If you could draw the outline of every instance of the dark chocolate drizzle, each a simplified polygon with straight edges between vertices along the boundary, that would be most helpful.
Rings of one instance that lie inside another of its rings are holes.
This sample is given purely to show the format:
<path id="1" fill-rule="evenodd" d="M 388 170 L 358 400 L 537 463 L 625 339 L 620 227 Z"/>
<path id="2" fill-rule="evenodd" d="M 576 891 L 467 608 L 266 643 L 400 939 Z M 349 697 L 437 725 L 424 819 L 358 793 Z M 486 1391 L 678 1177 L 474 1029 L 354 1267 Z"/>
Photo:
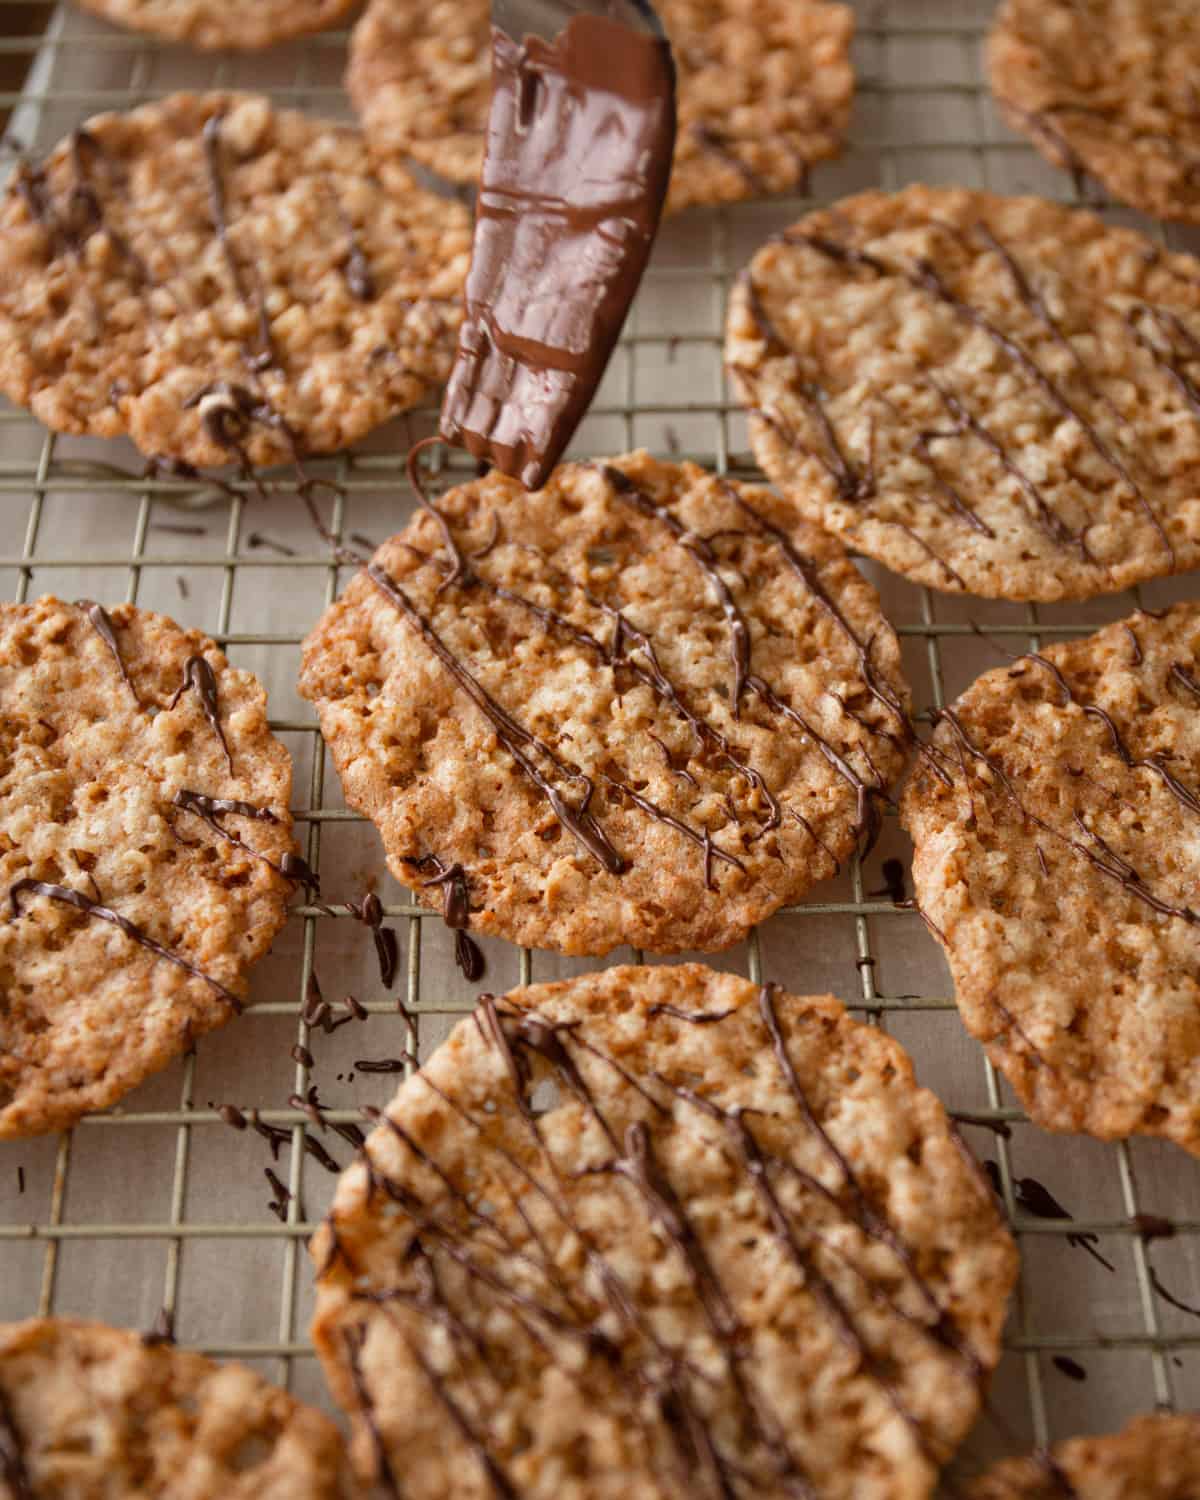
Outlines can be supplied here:
<path id="1" fill-rule="evenodd" d="M 366 1329 L 359 1326 L 343 1327 L 342 1334 L 348 1367 L 359 1414 L 370 1435 L 378 1478 L 390 1500 L 403 1500 L 403 1494 L 392 1467 L 385 1440 L 379 1427 L 373 1398 L 362 1367 L 362 1352 L 366 1337 Z"/>
<path id="2" fill-rule="evenodd" d="M 1132 494 L 1158 536 L 1174 570 L 1177 556 L 1160 517 L 1128 466 L 1095 426 L 1016 338 L 1004 331 L 981 309 L 957 296 L 933 262 L 923 257 L 911 265 L 887 263 L 878 257 L 822 235 L 789 229 L 777 238 L 790 246 L 804 246 L 838 264 L 864 271 L 879 278 L 896 277 L 932 297 L 969 325 L 979 330 L 1038 388 L 1056 410 L 1078 426 L 1089 446 Z M 995 438 L 956 398 L 958 420 L 987 446 L 1034 504 L 1035 516 L 1057 543 L 1079 547 L 1088 561 L 1095 561 L 1086 550 L 1086 529 L 1074 536 Z M 1018 261 L 985 224 L 974 226 L 990 249 L 1001 255 L 1022 301 L 1060 344 L 1070 350 L 1078 371 L 1083 363 L 1031 284 Z M 1094 387 L 1084 371 L 1088 392 L 1100 401 Z M 947 394 L 931 380 L 945 402 Z"/>
<path id="3" fill-rule="evenodd" d="M 351 916 L 368 927 L 372 935 L 379 967 L 381 983 L 385 989 L 391 989 L 395 981 L 399 958 L 398 942 L 394 930 L 383 926 L 384 913 L 379 897 L 374 891 L 367 891 L 358 903 L 346 902 L 345 907 Z"/>
<path id="4" fill-rule="evenodd" d="M 224 841 L 243 850 L 285 878 L 319 895 L 319 879 L 302 858 L 289 851 L 276 863 L 260 851 L 253 848 L 238 834 L 224 826 L 221 819 L 227 816 L 235 816 L 278 824 L 279 818 L 269 808 L 235 799 L 213 797 L 182 787 L 172 799 L 172 805 L 199 818 Z"/>
<path id="5" fill-rule="evenodd" d="M 88 598 L 75 601 L 75 606 L 85 614 L 91 627 L 99 637 L 113 657 L 121 677 L 137 706 L 141 707 L 139 698 L 122 656 L 111 618 L 102 606 Z"/>
<path id="6" fill-rule="evenodd" d="M 182 956 L 154 940 L 138 926 L 109 907 L 70 888 L 25 877 L 14 883 L 8 891 L 11 920 L 22 917 L 19 898 L 26 893 L 42 896 L 74 908 L 89 918 L 106 922 L 116 927 L 133 942 L 206 984 L 238 1014 L 243 1008 L 241 1000 L 223 984 Z"/>
<path id="7" fill-rule="evenodd" d="M 661 1114 L 671 1113 L 615 1060 L 576 1034 L 576 1022 L 553 1024 L 485 995 L 474 1017 L 482 1038 L 500 1052 L 518 1110 L 558 1182 L 559 1170 L 547 1151 L 530 1095 L 537 1082 L 533 1059 L 544 1062 L 600 1129 L 614 1155 L 582 1175 L 613 1172 L 631 1184 L 655 1227 L 680 1260 L 720 1354 L 729 1387 L 783 1493 L 800 1500 L 815 1500 L 816 1491 L 766 1398 L 742 1372 L 742 1332 L 737 1312 L 656 1152 L 653 1130 L 643 1121 L 630 1124 L 620 1144 L 573 1056 L 577 1045 L 614 1070 Z M 852 1357 L 897 1414 L 923 1455 L 941 1461 L 920 1421 L 907 1407 L 848 1305 L 822 1271 L 800 1233 L 806 1219 L 788 1214 L 774 1181 L 784 1173 L 892 1252 L 928 1310 L 921 1318 L 893 1304 L 890 1295 L 867 1284 L 873 1295 L 922 1335 L 957 1357 L 973 1382 L 982 1385 L 983 1368 L 918 1272 L 909 1250 L 871 1204 L 847 1161 L 811 1110 L 790 1057 L 770 985 L 759 994 L 759 1013 L 790 1095 L 840 1176 L 836 1190 L 764 1148 L 741 1110 L 724 1110 L 703 1096 L 654 1074 L 655 1081 L 723 1127 L 724 1139 L 754 1188 L 774 1235 Z M 412 1220 L 415 1234 L 407 1261 L 414 1271 L 416 1290 L 400 1286 L 352 1294 L 384 1310 L 399 1303 L 446 1329 L 455 1344 L 475 1350 L 494 1379 L 501 1379 L 481 1338 L 450 1303 L 433 1257 L 441 1252 L 504 1303 L 530 1338 L 551 1354 L 542 1330 L 582 1340 L 595 1357 L 616 1358 L 616 1348 L 594 1328 L 594 1318 L 576 1305 L 534 1223 L 509 1196 L 531 1237 L 523 1246 L 516 1244 L 493 1214 L 483 1212 L 396 1119 L 367 1112 L 441 1182 L 448 1200 L 474 1226 L 482 1241 L 495 1244 L 544 1274 L 562 1308 L 508 1285 L 500 1274 L 474 1260 L 445 1216 L 401 1183 L 391 1182 L 365 1154 L 370 1192 L 383 1192 Z M 419 1077 L 493 1149 L 580 1241 L 609 1305 L 622 1323 L 646 1342 L 648 1354 L 630 1373 L 633 1388 L 651 1397 L 656 1421 L 639 1404 L 635 1416 L 648 1433 L 664 1429 L 693 1485 L 702 1480 L 702 1492 L 732 1500 L 756 1479 L 725 1455 L 693 1397 L 694 1382 L 711 1383 L 714 1376 L 691 1366 L 661 1340 L 557 1193 L 500 1144 L 484 1124 L 419 1071 Z M 495 1494 L 514 1500 L 517 1492 L 488 1445 L 485 1430 L 454 1399 L 447 1383 L 427 1362 L 406 1326 L 394 1325 Z M 366 1333 L 359 1327 L 346 1347 L 359 1405 L 382 1467 L 387 1458 L 358 1356 Z M 730 1011 L 691 1013 L 662 1004 L 654 1010 L 700 1026 L 724 1018 Z M 817 1231 L 808 1231 L 833 1254 L 842 1254 Z M 860 1268 L 846 1259 L 847 1269 L 866 1279 Z"/>
<path id="8" fill-rule="evenodd" d="M 600 472 L 616 496 L 644 516 L 665 526 L 677 542 L 699 565 L 719 603 L 728 624 L 731 661 L 730 709 L 735 719 L 739 717 L 741 700 L 750 672 L 751 638 L 748 623 L 720 572 L 716 555 L 708 541 L 688 529 L 666 508 L 658 504 L 622 471 L 610 465 L 600 465 Z"/>
<path id="9" fill-rule="evenodd" d="M 194 654 L 186 658 L 180 683 L 167 706 L 168 711 L 173 710 L 188 689 L 194 689 L 205 717 L 220 743 L 226 758 L 230 775 L 234 772 L 233 758 L 220 722 L 218 685 L 214 671 L 203 655 Z"/>
<path id="10" fill-rule="evenodd" d="M 486 964 L 482 951 L 466 931 L 470 917 L 469 879 L 461 864 L 456 862 L 447 868 L 437 855 L 428 854 L 410 862 L 418 869 L 433 868 L 436 872 L 433 878 L 422 881 L 424 887 L 443 886 L 443 918 L 445 925 L 455 933 L 455 960 L 464 977 L 470 983 L 478 982 L 485 972 Z"/>
<path id="11" fill-rule="evenodd" d="M 214 114 L 205 123 L 202 134 L 204 160 L 207 175 L 210 213 L 214 232 L 220 245 L 236 294 L 254 313 L 258 326 L 258 350 L 247 349 L 245 355 L 249 369 L 258 372 L 277 364 L 277 360 L 261 281 L 255 271 L 253 291 L 248 290 L 245 276 L 234 252 L 226 215 L 226 201 L 221 159 L 221 136 L 222 114 Z"/>
<path id="12" fill-rule="evenodd" d="M 561 824 L 608 873 L 619 876 L 628 868 L 627 862 L 613 847 L 589 808 L 593 790 L 591 779 L 568 766 L 555 751 L 520 725 L 483 687 L 445 643 L 402 588 L 380 564 L 371 561 L 363 570 L 379 592 L 400 610 L 440 662 L 491 723 L 499 741 L 526 778 L 548 802 Z M 558 788 L 541 771 L 533 758 L 535 752 L 543 756 L 563 779 L 583 784 L 584 794 L 579 808 L 572 807 Z"/>

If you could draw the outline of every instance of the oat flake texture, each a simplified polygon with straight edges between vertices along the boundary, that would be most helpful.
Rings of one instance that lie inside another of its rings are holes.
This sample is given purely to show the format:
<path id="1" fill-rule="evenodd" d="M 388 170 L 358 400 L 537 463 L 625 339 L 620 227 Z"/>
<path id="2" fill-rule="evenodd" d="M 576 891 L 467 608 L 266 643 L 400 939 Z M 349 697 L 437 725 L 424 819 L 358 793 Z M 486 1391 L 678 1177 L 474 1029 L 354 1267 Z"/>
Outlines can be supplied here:
<path id="1" fill-rule="evenodd" d="M 1164 1137 L 1200 1156 L 1200 699 L 1200 604 L 1178 604 L 1160 617 L 1139 613 L 1080 641 L 1052 646 L 983 675 L 945 714 L 902 802 L 902 814 L 916 846 L 912 873 L 918 902 L 947 949 L 961 1016 L 1042 1127 L 1114 1139 L 1141 1133 Z"/>
<path id="2" fill-rule="evenodd" d="M 835 531 L 848 544 L 923 585 L 988 597 L 1047 600 L 1087 598 L 1197 565 L 1200 549 L 1200 263 L 1092 215 L 1038 200 L 917 186 L 895 193 L 869 192 L 804 218 L 761 248 L 731 295 L 725 357 L 738 394 L 749 411 L 752 448 L 768 475 L 801 513 Z"/>
<path id="3" fill-rule="evenodd" d="M 174 42 L 185 43 L 203 50 L 259 50 L 289 39 L 332 28 L 354 8 L 355 0 L 258 0 L 248 5 L 231 4 L 228 0 L 77 0 L 82 7 L 115 24 Z"/>
<path id="4" fill-rule="evenodd" d="M 563 465 L 535 495 L 496 473 L 453 490 L 437 502 L 463 562 L 452 579 L 441 532 L 427 511 L 378 550 L 371 575 L 360 569 L 305 642 L 301 693 L 314 702 L 348 801 L 377 823 L 392 870 L 426 904 L 445 911 L 451 886 L 439 878 L 458 866 L 472 927 L 531 945 L 599 955 L 625 942 L 657 952 L 722 949 L 743 938 L 752 925 L 830 875 L 878 820 L 881 799 L 906 757 L 909 700 L 896 639 L 871 588 L 829 535 L 793 518 L 766 489 L 735 485 L 690 464 L 662 464 L 640 453 L 607 462 Z"/>
<path id="5" fill-rule="evenodd" d="M 246 994 L 246 975 L 282 926 L 293 885 L 279 867 L 294 851 L 289 810 L 291 758 L 268 730 L 265 691 L 250 673 L 232 668 L 211 640 L 153 613 L 121 604 L 106 614 L 127 682 L 110 647 L 82 608 L 47 597 L 31 605 L 0 605 L 0 1003 L 0 1138 L 64 1129 L 86 1111 L 107 1107 L 210 1030 L 232 1019 Z M 118 926 L 20 882 L 38 882 L 101 904 L 174 955 L 175 961 L 145 947 Z M 194 685 L 170 705 L 193 657 L 213 676 L 217 718 L 233 770 Z M 251 804 L 265 814 L 225 813 L 211 822 L 175 802 L 184 791 Z"/>
<path id="6" fill-rule="evenodd" d="M 667 211 L 794 190 L 805 183 L 808 165 L 839 153 L 850 112 L 855 79 L 849 53 L 855 20 L 849 6 L 824 0 L 660 0 L 656 7 L 672 43 L 678 79 L 678 139 Z M 488 0 L 371 0 L 353 33 L 346 84 L 373 148 L 382 155 L 406 155 L 454 182 L 473 185 L 478 181 L 491 88 L 490 12 Z"/>
<path id="7" fill-rule="evenodd" d="M 0 205 L 0 389 L 54 430 L 108 437 L 128 435 L 144 453 L 204 466 L 241 460 L 262 464 L 341 448 L 422 399 L 445 379 L 453 359 L 470 241 L 470 217 L 462 206 L 420 188 L 398 165 L 373 170 L 358 132 L 282 109 L 255 95 L 178 94 L 127 113 L 95 116 L 37 167 L 18 168 Z"/>
<path id="8" fill-rule="evenodd" d="M 1075 1438 L 1053 1446 L 1049 1463 L 1043 1454 L 1002 1462 L 968 1488 L 967 1500 L 1061 1500 L 1065 1496 L 1075 1496 L 1077 1500 L 1187 1500 L 1200 1492 L 1200 1413 L 1168 1414 L 1162 1413 L 1138 1417 L 1118 1434 Z"/>
<path id="9" fill-rule="evenodd" d="M 998 9 L 987 49 L 987 65 L 994 97 L 1013 128 L 1027 135 L 1049 161 L 1080 176 L 1088 172 L 1120 200 L 1151 215 L 1173 220 L 1200 221 L 1200 130 L 1196 79 L 1200 70 L 1200 14 L 1193 0 L 1006 0 Z"/>
<path id="10" fill-rule="evenodd" d="M 990 1188 L 934 1096 L 916 1086 L 906 1053 L 878 1029 L 854 1022 L 833 998 L 800 998 L 696 966 L 615 969 L 486 1000 L 399 1091 L 359 1160 L 342 1175 L 331 1215 L 312 1246 L 320 1277 L 314 1337 L 336 1397 L 354 1416 L 353 1456 L 361 1475 L 382 1478 L 410 1500 L 521 1498 L 525 1500 L 710 1500 L 740 1492 L 771 1500 L 812 1492 L 830 1500 L 913 1500 L 930 1495 L 938 1470 L 973 1422 L 995 1360 L 1017 1256 Z"/>
<path id="11" fill-rule="evenodd" d="M 276 1500 L 345 1500 L 349 1495 L 342 1439 L 333 1423 L 241 1364 L 221 1363 L 163 1344 L 148 1344 L 137 1333 L 79 1320 L 48 1318 L 0 1326 L 0 1494 L 20 1500 L 52 1496 L 62 1500 Z"/>

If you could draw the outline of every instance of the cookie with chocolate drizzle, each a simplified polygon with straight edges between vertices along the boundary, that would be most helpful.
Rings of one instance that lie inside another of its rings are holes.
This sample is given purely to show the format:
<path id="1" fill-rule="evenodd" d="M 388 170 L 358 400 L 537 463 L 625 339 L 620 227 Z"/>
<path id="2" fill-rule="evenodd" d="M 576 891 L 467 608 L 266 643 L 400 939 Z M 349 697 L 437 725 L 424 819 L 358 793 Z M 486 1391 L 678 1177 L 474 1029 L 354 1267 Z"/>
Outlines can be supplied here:
<path id="1" fill-rule="evenodd" d="M 247 95 L 185 93 L 121 114 L 96 115 L 40 163 L 19 165 L 0 204 L 0 390 L 58 431 L 109 437 L 128 435 L 145 454 L 200 466 L 263 464 L 341 448 L 422 399 L 445 379 L 452 363 L 470 247 L 470 219 L 464 207 L 420 188 L 400 165 L 371 166 L 360 134 Z"/>
<path id="2" fill-rule="evenodd" d="M 116 25 L 207 51 L 220 50 L 256 51 L 293 38 L 323 31 L 335 26 L 354 6 L 356 0 L 256 0 L 252 5 L 232 5 L 226 0 L 77 0 L 81 7 Z"/>
<path id="3" fill-rule="evenodd" d="M 109 1106 L 204 1034 L 238 1014 L 246 997 L 246 974 L 283 924 L 289 896 L 309 872 L 296 855 L 289 812 L 291 758 L 267 728 L 265 692 L 252 674 L 231 668 L 212 641 L 159 615 L 124 605 L 108 610 L 88 599 L 71 605 L 46 596 L 35 604 L 0 606 L 0 1115 L 0 1138 L 64 1129 L 85 1112 Z"/>
<path id="4" fill-rule="evenodd" d="M 1034 1121 L 1050 1130 L 1086 1132 L 1107 1140 L 1141 1133 L 1163 1137 L 1200 1156 L 1200 701 L 1200 604 L 1178 604 L 1160 616 L 1140 612 L 1083 640 L 1051 646 L 984 675 L 940 716 L 934 738 L 905 793 L 901 812 L 916 845 L 913 872 L 916 897 L 947 952 L 962 1018 L 1012 1084 Z"/>
<path id="5" fill-rule="evenodd" d="M 1117 1434 L 1074 1438 L 1022 1458 L 1003 1461 L 968 1487 L 965 1500 L 1121 1500 L 1182 1500 L 1200 1492 L 1200 1413 L 1162 1413 L 1139 1416 Z"/>
<path id="6" fill-rule="evenodd" d="M 193 1500 L 342 1500 L 351 1494 L 343 1441 L 333 1422 L 242 1364 L 222 1363 L 174 1347 L 172 1339 L 81 1320 L 45 1318 L 0 1325 L 0 1494 L 13 1500 L 59 1497 L 139 1496 L 139 1500 L 186 1496 Z"/>
<path id="7" fill-rule="evenodd" d="M 314 703 L 348 800 L 379 827 L 392 872 L 454 925 L 571 953 L 599 954 L 625 943 L 659 952 L 721 949 L 741 940 L 752 925 L 833 873 L 861 838 L 870 842 L 909 743 L 908 695 L 898 644 L 873 591 L 830 536 L 788 514 L 770 492 L 724 480 L 690 464 L 662 464 L 641 453 L 618 459 L 560 466 L 544 489 L 530 495 L 499 473 L 453 489 L 375 553 L 305 642 L 301 692 Z"/>
<path id="8" fill-rule="evenodd" d="M 962 190 L 913 187 L 897 193 L 869 192 L 804 218 L 764 245 L 734 288 L 727 320 L 726 361 L 749 418 L 752 446 L 764 469 L 801 513 L 828 526 L 847 543 L 915 581 L 944 591 L 1025 600 L 1087 599 L 1200 563 L 1200 263 L 1091 215 L 1034 198 L 1005 198 Z"/>
<path id="9" fill-rule="evenodd" d="M 1011 126 L 1029 138 L 1046 159 L 1073 174 L 1078 189 L 1088 173 L 1122 201 L 1155 217 L 1200 223 L 1200 17 L 1193 0 L 1004 0 L 997 10 L 987 45 L 987 67 L 993 95 Z"/>
<path id="10" fill-rule="evenodd" d="M 678 77 L 678 133 L 667 211 L 805 189 L 810 165 L 839 153 L 850 113 L 855 80 L 849 52 L 855 21 L 850 6 L 826 0 L 656 0 L 656 9 L 669 35 Z M 385 157 L 410 157 L 451 181 L 474 186 L 479 177 L 491 89 L 491 36 L 489 0 L 372 0 L 353 31 L 346 83 L 372 148 Z"/>
<path id="11" fill-rule="evenodd" d="M 312 1243 L 320 1281 L 313 1335 L 337 1400 L 352 1413 L 356 1467 L 392 1496 L 429 1500 L 448 1494 L 525 1500 L 594 1500 L 598 1496 L 860 1500 L 924 1495 L 974 1419 L 996 1358 L 1017 1256 L 986 1180 L 934 1095 L 916 1086 L 908 1056 L 880 1030 L 853 1021 L 832 997 L 804 999 L 692 965 L 616 969 L 485 998 L 398 1093 L 339 1185 L 329 1218 Z"/>

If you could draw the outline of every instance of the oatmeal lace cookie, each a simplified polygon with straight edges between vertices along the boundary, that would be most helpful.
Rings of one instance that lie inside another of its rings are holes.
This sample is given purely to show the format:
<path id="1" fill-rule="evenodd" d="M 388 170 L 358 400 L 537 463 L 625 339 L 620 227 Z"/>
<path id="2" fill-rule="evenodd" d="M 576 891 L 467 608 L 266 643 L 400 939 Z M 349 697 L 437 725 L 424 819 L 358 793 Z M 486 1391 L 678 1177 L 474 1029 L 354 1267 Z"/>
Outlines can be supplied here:
<path id="1" fill-rule="evenodd" d="M 1196 81 L 1200 71 L 1200 14 L 1193 0 L 1005 0 L 998 10 L 986 52 L 992 92 L 1012 127 L 1026 135 L 1053 164 L 1073 172 L 1078 185 L 1088 172 L 1120 199 L 1145 213 L 1168 219 L 1200 221 L 1200 100 Z"/>
<path id="2" fill-rule="evenodd" d="M 178 94 L 127 113 L 95 116 L 38 165 L 19 166 L 0 205 L 0 389 L 55 430 L 108 437 L 129 435 L 143 452 L 199 466 L 288 460 L 297 453 L 338 450 L 425 397 L 450 371 L 461 314 L 461 290 L 469 257 L 470 220 L 465 208 L 418 187 L 398 165 L 373 170 L 358 132 L 274 107 L 256 95 Z"/>
<path id="3" fill-rule="evenodd" d="M 810 164 L 839 153 L 850 112 L 855 79 L 849 55 L 854 23 L 850 7 L 827 0 L 659 0 L 657 8 L 671 40 L 678 77 L 678 140 L 667 210 L 751 198 L 804 186 Z M 373 148 L 385 155 L 406 155 L 452 181 L 472 185 L 478 180 L 491 90 L 490 14 L 488 0 L 371 0 L 353 32 L 347 86 Z"/>
<path id="4" fill-rule="evenodd" d="M 428 905 L 515 942 L 595 955 L 625 942 L 657 952 L 727 948 L 778 907 L 834 873 L 862 834 L 871 840 L 888 786 L 901 770 L 910 736 L 899 646 L 873 591 L 829 535 L 789 517 L 771 493 L 719 478 L 691 464 L 663 464 L 640 452 L 617 460 L 564 465 L 533 495 L 499 474 L 457 487 L 379 549 L 305 641 L 301 693 L 313 702 L 348 801 L 377 823 L 392 870 Z"/>
<path id="5" fill-rule="evenodd" d="M 984 675 L 941 716 L 934 738 L 902 800 L 903 819 L 915 842 L 914 886 L 921 908 L 947 952 L 962 1018 L 1015 1089 L 1035 1122 L 1051 1130 L 1086 1132 L 1108 1140 L 1141 1133 L 1165 1137 L 1200 1155 L 1200 841 L 1200 604 L 1179 604 L 1160 616 L 1140 612 L 1085 639 L 1046 648 Z"/>
<path id="6" fill-rule="evenodd" d="M 696 966 L 616 969 L 485 998 L 382 1113 L 361 1158 L 342 1175 L 331 1214 L 312 1246 L 319 1277 L 314 1337 L 337 1400 L 353 1414 L 355 1464 L 393 1496 L 581 1500 L 820 1496 L 828 1500 L 888 1500 L 929 1495 L 943 1463 L 971 1425 L 996 1358 L 1017 1256 L 987 1182 L 933 1094 L 916 1086 L 907 1054 L 880 1030 L 853 1021 L 833 998 L 801 998 Z"/>
<path id="7" fill-rule="evenodd" d="M 357 0 L 257 0 L 251 5 L 230 4 L 228 0 L 77 0 L 81 7 L 115 24 L 174 42 L 185 43 L 203 50 L 260 50 L 286 40 L 331 28 L 352 10 Z"/>
<path id="8" fill-rule="evenodd" d="M 1160 1413 L 1137 1418 L 1116 1435 L 1074 1438 L 1056 1445 L 1052 1450 L 1000 1463 L 969 1487 L 967 1500 L 1183 1500 L 1200 1493 L 1200 1413 L 1170 1414 Z"/>
<path id="9" fill-rule="evenodd" d="M 240 1363 L 221 1364 L 134 1332 L 78 1320 L 47 1318 L 0 1326 L 0 1495 L 16 1500 L 109 1500 L 136 1495 L 141 1500 L 345 1500 L 350 1494 L 342 1439 L 333 1423 Z"/>
<path id="10" fill-rule="evenodd" d="M 955 189 L 912 187 L 894 194 L 870 192 L 806 217 L 762 247 L 735 288 L 728 315 L 726 357 L 735 386 L 749 413 L 752 446 L 765 471 L 801 513 L 831 528 L 848 544 L 923 585 L 991 597 L 1049 600 L 1090 597 L 1195 566 L 1200 559 L 1200 263 L 1093 216 L 1034 198 L 1007 198 Z"/>
<path id="11" fill-rule="evenodd" d="M 108 611 L 87 600 L 71 605 L 46 596 L 34 604 L 0 607 L 0 1138 L 66 1128 L 86 1111 L 104 1108 L 242 1008 L 248 972 L 284 923 L 289 893 L 308 872 L 294 852 L 289 812 L 291 758 L 268 730 L 265 692 L 252 674 L 232 668 L 212 641 L 159 615 L 122 604 Z"/>

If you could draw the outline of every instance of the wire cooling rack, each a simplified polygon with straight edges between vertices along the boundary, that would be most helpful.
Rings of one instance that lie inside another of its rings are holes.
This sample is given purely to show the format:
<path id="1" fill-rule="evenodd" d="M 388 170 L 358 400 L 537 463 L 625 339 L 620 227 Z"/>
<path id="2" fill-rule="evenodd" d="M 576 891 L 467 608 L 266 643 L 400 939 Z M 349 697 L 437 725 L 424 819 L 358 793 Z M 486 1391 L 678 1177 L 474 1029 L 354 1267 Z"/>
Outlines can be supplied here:
<path id="1" fill-rule="evenodd" d="M 17 601 L 46 593 L 138 602 L 205 629 L 270 688 L 274 727 L 294 755 L 296 825 L 331 906 L 377 887 L 403 952 L 397 991 L 383 992 L 365 929 L 302 903 L 253 981 L 254 1009 L 123 1102 L 60 1138 L 0 1145 L 0 1318 L 69 1312 L 147 1328 L 166 1307 L 183 1345 L 249 1360 L 311 1400 L 327 1402 L 305 1333 L 311 1296 L 304 1243 L 328 1201 L 334 1181 L 305 1150 L 311 1117 L 288 1101 L 316 1083 L 330 1123 L 357 1122 L 361 1105 L 384 1103 L 395 1080 L 354 1070 L 356 1061 L 431 1049 L 475 997 L 454 968 L 452 936 L 387 876 L 373 830 L 344 807 L 309 708 L 295 694 L 300 640 L 340 584 L 282 475 L 234 497 L 141 477 L 141 461 L 129 446 L 52 437 L 23 413 L 0 407 L 0 588 Z M 997 1172 L 1024 1258 L 993 1409 L 966 1447 L 966 1467 L 1021 1445 L 1112 1428 L 1151 1406 L 1200 1407 L 1200 1319 L 1174 1304 L 1200 1304 L 1200 1164 L 1157 1142 L 1113 1146 L 1036 1131 L 960 1025 L 942 958 L 917 917 L 893 904 L 897 858 L 907 867 L 908 844 L 892 817 L 877 851 L 712 963 L 805 992 L 830 990 L 898 1037 Z M 728 282 L 760 241 L 813 204 L 864 188 L 924 180 L 1068 198 L 1067 182 L 1000 126 L 980 76 L 979 53 L 991 6 L 981 0 L 888 0 L 858 6 L 858 100 L 849 151 L 813 174 L 812 196 L 689 215 L 667 225 L 623 341 L 576 447 L 596 455 L 642 446 L 754 477 L 744 426 L 721 370 L 721 321 Z M 71 9 L 0 0 L 0 119 L 10 114 L 2 152 L 43 151 L 90 112 L 131 106 L 177 87 L 261 88 L 289 105 L 344 118 L 344 33 L 331 33 L 250 57 L 208 57 L 122 33 Z M 907 669 L 925 717 L 997 660 L 974 626 L 1020 651 L 1195 592 L 1188 578 L 1080 606 L 1020 607 L 938 597 L 866 564 L 903 641 Z M 432 429 L 424 412 L 317 468 L 342 486 L 332 523 L 343 535 L 382 540 L 410 514 L 402 461 L 410 440 Z M 595 966 L 485 941 L 488 988 L 568 975 Z M 303 1024 L 303 1001 L 314 970 L 329 1000 L 353 992 L 369 1014 L 328 1036 Z M 259 1134 L 230 1130 L 218 1111 L 232 1102 L 278 1130 L 278 1163 Z M 1075 1219 L 1037 1217 L 1022 1185 L 1034 1177 Z M 1139 1231 L 1138 1214 L 1169 1217 L 1175 1237 L 1149 1242 Z M 1184 237 L 1107 206 L 1103 211 L 1186 248 Z M 351 1151 L 332 1131 L 318 1139 L 343 1164 Z M 272 1166 L 287 1194 L 263 1177 Z"/>

